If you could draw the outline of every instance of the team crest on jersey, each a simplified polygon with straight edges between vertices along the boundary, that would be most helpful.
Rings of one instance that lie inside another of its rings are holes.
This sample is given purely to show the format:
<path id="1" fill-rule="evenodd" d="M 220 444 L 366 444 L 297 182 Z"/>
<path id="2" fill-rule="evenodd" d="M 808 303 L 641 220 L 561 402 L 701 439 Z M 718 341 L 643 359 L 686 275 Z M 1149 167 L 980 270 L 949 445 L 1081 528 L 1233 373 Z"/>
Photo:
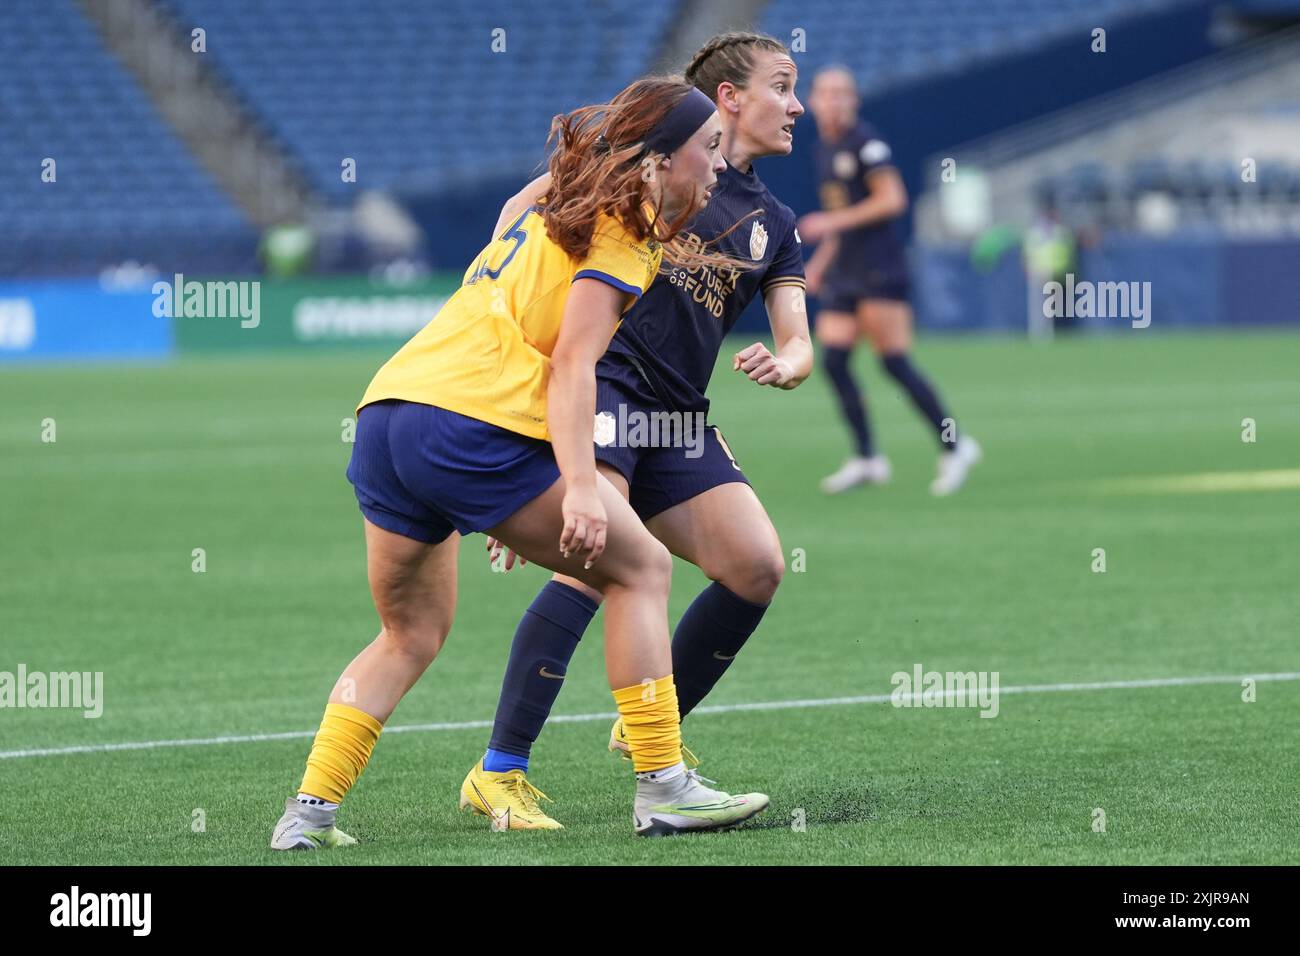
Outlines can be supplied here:
<path id="1" fill-rule="evenodd" d="M 851 151 L 840 151 L 835 154 L 832 161 L 833 172 L 837 178 L 846 179 L 852 178 L 857 171 L 858 161 L 856 156 Z"/>
<path id="2" fill-rule="evenodd" d="M 595 415 L 594 422 L 594 441 L 597 446 L 606 447 L 614 443 L 616 436 L 616 419 L 610 412 L 600 412 Z"/>
<path id="3" fill-rule="evenodd" d="M 767 246 L 768 234 L 765 228 L 761 222 L 755 221 L 752 228 L 750 239 L 750 253 L 752 258 L 757 261 L 762 259 Z"/>
<path id="4" fill-rule="evenodd" d="M 860 151 L 859 156 L 863 163 L 872 166 L 884 163 L 890 159 L 891 153 L 890 147 L 882 140 L 877 139 L 866 142 Z"/>

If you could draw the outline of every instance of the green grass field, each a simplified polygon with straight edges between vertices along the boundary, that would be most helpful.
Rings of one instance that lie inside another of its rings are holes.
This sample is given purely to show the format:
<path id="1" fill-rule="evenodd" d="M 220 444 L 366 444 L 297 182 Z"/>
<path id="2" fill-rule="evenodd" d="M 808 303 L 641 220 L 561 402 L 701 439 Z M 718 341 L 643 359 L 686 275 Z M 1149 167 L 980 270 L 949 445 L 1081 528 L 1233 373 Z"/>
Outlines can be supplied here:
<path id="1" fill-rule="evenodd" d="M 491 574 L 477 535 L 463 546 L 458 620 L 443 654 L 398 709 L 339 821 L 362 845 L 333 853 L 273 855 L 266 844 L 286 796 L 293 792 L 327 695 L 341 668 L 378 629 L 366 588 L 360 518 L 343 472 L 349 450 L 339 428 L 383 354 L 187 360 L 161 366 L 6 369 L 0 376 L 0 671 L 104 671 L 104 716 L 86 720 L 78 709 L 0 710 L 0 864 L 743 863 L 966 863 L 1205 864 L 1300 863 L 1298 814 L 1300 681 L 1259 681 L 1254 702 L 1242 702 L 1241 676 L 1300 672 L 1300 337 L 1278 333 L 1169 336 L 1126 333 L 1043 348 L 994 338 L 923 341 L 916 356 L 987 454 L 965 491 L 948 501 L 928 496 L 935 449 L 909 406 L 861 354 L 878 440 L 895 464 L 894 484 L 827 500 L 815 481 L 840 463 L 846 443 L 820 379 L 791 394 L 753 387 L 721 366 L 713 385 L 714 414 L 780 530 L 787 557 L 802 548 L 806 570 L 788 574 L 765 622 L 707 704 L 728 705 L 888 694 L 896 670 L 998 671 L 1004 692 L 995 720 L 970 709 L 898 709 L 881 702 L 694 714 L 684 736 L 722 786 L 770 792 L 773 806 L 746 831 L 652 842 L 631 835 L 631 771 L 604 749 L 609 721 L 600 717 L 550 725 L 535 748 L 531 778 L 552 797 L 563 832 L 499 834 L 455 807 L 459 782 L 487 743 L 483 727 L 391 732 L 402 725 L 490 720 L 514 623 L 546 575 L 536 568 Z M 580 647 L 556 711 L 567 716 L 611 713 L 598 621 Z M 1013 687 L 1219 676 L 1226 680 L 1185 685 L 1004 693 Z M 204 739 L 197 745 L 14 756 L 16 750 Z M 678 564 L 669 616 L 674 621 L 704 583 L 696 568 Z M 302 733 L 301 737 L 220 743 L 211 737 Z M 1093 549 L 1105 548 L 1107 573 L 1092 573 Z M 1257 442 L 1241 441 L 1245 417 L 1257 421 Z M 191 571 L 193 548 L 206 550 L 206 572 Z M 45 418 L 54 418 L 57 441 L 41 442 Z"/>

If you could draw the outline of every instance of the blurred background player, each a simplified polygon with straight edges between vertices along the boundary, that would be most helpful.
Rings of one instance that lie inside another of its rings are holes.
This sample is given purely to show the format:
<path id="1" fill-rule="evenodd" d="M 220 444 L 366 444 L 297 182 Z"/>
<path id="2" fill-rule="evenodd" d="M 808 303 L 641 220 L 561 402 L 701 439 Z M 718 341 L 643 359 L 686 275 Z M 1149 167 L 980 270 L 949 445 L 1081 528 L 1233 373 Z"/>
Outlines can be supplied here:
<path id="1" fill-rule="evenodd" d="M 675 411 L 702 425 L 710 407 L 705 393 L 725 336 L 754 297 L 763 295 L 776 347 L 775 354 L 756 342 L 734 354 L 732 368 L 759 385 L 791 390 L 811 373 L 813 359 L 804 303 L 803 257 L 791 210 L 775 199 L 752 167 L 754 158 L 790 154 L 794 121 L 805 111 L 794 93 L 798 71 L 785 45 L 770 36 L 737 32 L 714 36 L 697 52 L 685 71 L 686 79 L 716 100 L 723 129 L 722 152 L 727 161 L 707 207 L 689 226 L 684 240 L 749 262 L 750 270 L 675 268 L 657 280 L 629 312 L 598 366 L 598 412 L 620 420 L 630 412 L 652 416 Z M 625 495 L 648 528 L 671 552 L 700 567 L 711 581 L 686 610 L 674 633 L 672 651 L 678 704 L 683 718 L 712 690 L 762 620 L 785 570 L 775 526 L 715 426 L 705 428 L 701 455 L 692 458 L 683 447 L 631 447 L 614 442 L 596 446 L 597 468 Z M 516 630 L 488 749 L 461 786 L 461 805 L 495 817 L 508 808 L 514 829 L 554 829 L 561 825 L 541 810 L 525 777 L 532 746 L 550 712 L 578 642 L 599 607 L 601 592 L 572 577 L 558 573 L 539 593 Z M 506 206 L 504 219 L 546 186 L 543 176 Z M 611 733 L 611 749 L 628 750 L 621 718 Z"/>
<path id="2" fill-rule="evenodd" d="M 805 214 L 797 223 L 802 240 L 819 245 L 807 265 L 808 289 L 821 301 L 816 320 L 816 336 L 822 348 L 823 363 L 854 441 L 854 453 L 841 468 L 821 481 L 822 491 L 833 495 L 862 484 L 888 482 L 892 470 L 887 458 L 876 451 L 863 396 L 851 370 L 852 349 L 860 337 L 869 340 L 885 372 L 903 388 L 919 412 L 933 428 L 941 447 L 937 475 L 929 487 L 936 496 L 955 493 L 981 455 L 977 442 L 959 432 L 933 387 L 911 361 L 913 315 L 909 300 L 907 269 L 903 247 L 895 232 L 894 221 L 905 213 L 909 201 L 902 178 L 891 162 L 891 150 L 872 127 L 858 117 L 859 99 L 855 79 L 847 67 L 829 66 L 815 74 L 809 101 L 819 134 L 815 162 L 822 211 Z"/>
<path id="3" fill-rule="evenodd" d="M 665 618 L 672 561 L 594 464 L 591 434 L 596 392 L 595 368 L 622 316 L 651 284 L 665 255 L 676 265 L 731 267 L 735 261 L 702 254 L 673 240 L 702 207 L 725 164 L 720 153 L 721 126 L 713 102 L 679 77 L 656 77 L 634 82 L 609 103 L 555 117 L 549 186 L 541 203 L 525 210 L 470 266 L 458 291 L 431 321 L 377 372 L 359 406 L 356 439 L 348 472 L 364 517 L 369 583 L 383 630 L 345 669 L 331 694 L 296 798 L 289 798 L 271 839 L 273 849 L 317 849 L 356 842 L 336 828 L 334 814 L 368 762 L 385 720 L 439 652 L 451 625 L 456 600 L 459 536 L 488 531 L 520 554 L 602 592 L 608 600 L 605 647 L 609 683 L 629 734 L 637 777 L 633 827 L 641 836 L 731 827 L 767 807 L 765 794 L 728 795 L 705 786 L 682 765 L 678 711 Z"/>

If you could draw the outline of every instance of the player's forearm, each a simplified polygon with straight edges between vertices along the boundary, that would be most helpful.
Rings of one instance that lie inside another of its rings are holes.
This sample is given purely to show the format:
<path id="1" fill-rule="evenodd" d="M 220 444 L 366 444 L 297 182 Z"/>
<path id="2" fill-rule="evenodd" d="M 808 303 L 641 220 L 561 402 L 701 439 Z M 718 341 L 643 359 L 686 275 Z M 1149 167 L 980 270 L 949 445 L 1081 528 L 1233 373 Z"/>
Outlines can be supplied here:
<path id="1" fill-rule="evenodd" d="M 813 349 L 806 325 L 802 332 L 796 332 L 779 342 L 775 356 L 778 362 L 784 362 L 791 370 L 791 377 L 779 387 L 787 390 L 795 388 L 811 374 L 814 363 Z"/>
<path id="2" fill-rule="evenodd" d="M 781 380 L 771 383 L 783 389 L 795 388 L 810 375 L 813 367 L 813 351 L 809 330 L 805 292 L 801 286 L 783 285 L 769 290 L 765 300 L 775 347 L 772 358 L 781 371 Z"/>
<path id="3" fill-rule="evenodd" d="M 568 488 L 585 487 L 594 488 L 596 484 L 596 471 L 593 446 L 593 431 L 596 385 L 594 363 L 585 362 L 576 357 L 552 362 L 548 384 L 547 403 L 548 428 L 557 464 Z"/>

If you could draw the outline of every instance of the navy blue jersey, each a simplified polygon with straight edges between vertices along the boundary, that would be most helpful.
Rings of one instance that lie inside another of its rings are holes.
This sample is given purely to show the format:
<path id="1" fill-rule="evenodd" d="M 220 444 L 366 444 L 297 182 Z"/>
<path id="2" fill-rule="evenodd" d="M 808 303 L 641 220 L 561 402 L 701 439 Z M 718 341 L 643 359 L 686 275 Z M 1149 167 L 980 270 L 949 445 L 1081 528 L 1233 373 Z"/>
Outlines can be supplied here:
<path id="1" fill-rule="evenodd" d="M 670 410 L 707 413 L 709 404 L 705 394 L 724 337 L 754 297 L 780 285 L 804 285 L 803 257 L 792 211 L 775 199 L 753 170 L 744 174 L 729 165 L 722 173 L 706 208 L 682 231 L 683 240 L 710 243 L 739 220 L 757 209 L 762 211 L 709 248 L 756 265 L 745 271 L 671 267 L 668 273 L 659 275 L 625 317 L 597 368 L 598 375 L 615 380 L 647 398 L 655 398 Z"/>
<path id="2" fill-rule="evenodd" d="M 833 210 L 858 203 L 870 195 L 868 178 L 873 171 L 892 165 L 892 154 L 889 146 L 868 123 L 860 121 L 838 140 L 829 143 L 818 140 L 815 155 L 815 165 L 822 209 Z M 839 251 L 827 271 L 827 282 L 858 278 L 864 279 L 871 273 L 882 281 L 906 278 L 905 252 L 896 234 L 893 220 L 888 220 L 839 233 Z"/>

